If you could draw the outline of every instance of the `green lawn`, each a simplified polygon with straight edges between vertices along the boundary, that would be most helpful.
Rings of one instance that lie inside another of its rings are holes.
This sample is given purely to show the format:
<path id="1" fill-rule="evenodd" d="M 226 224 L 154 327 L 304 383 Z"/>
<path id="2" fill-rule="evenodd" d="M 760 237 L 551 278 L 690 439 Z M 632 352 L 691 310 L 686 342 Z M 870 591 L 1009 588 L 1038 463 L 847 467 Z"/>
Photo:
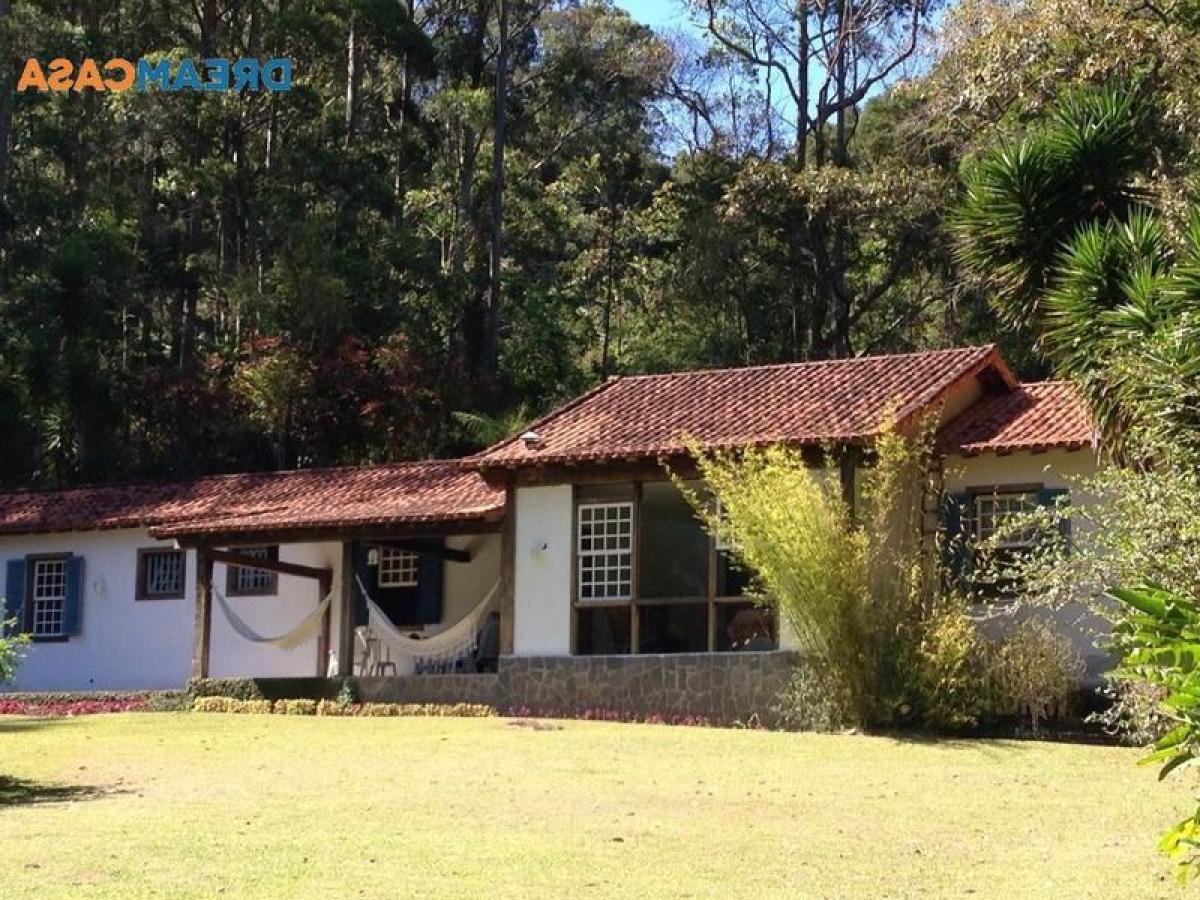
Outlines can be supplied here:
<path id="1" fill-rule="evenodd" d="M 1190 784 L 1156 784 L 1152 771 L 1135 768 L 1136 751 L 1038 742 L 924 741 L 574 722 L 431 719 L 332 719 L 184 714 L 125 714 L 62 720 L 0 719 L 0 845 L 4 852 L 1 896 L 349 898 L 440 897 L 1004 897 L 1141 898 L 1182 896 L 1164 861 L 1154 851 L 1155 835 L 1186 808 Z"/>

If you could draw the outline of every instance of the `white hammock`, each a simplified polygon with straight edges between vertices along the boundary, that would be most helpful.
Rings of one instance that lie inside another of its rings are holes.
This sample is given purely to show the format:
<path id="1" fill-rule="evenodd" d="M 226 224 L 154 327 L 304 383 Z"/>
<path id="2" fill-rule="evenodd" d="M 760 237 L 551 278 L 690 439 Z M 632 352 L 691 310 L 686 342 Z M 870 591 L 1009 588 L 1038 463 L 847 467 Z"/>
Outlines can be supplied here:
<path id="1" fill-rule="evenodd" d="M 501 585 L 499 579 L 480 603 L 455 624 L 444 630 L 428 637 L 414 638 L 398 630 L 386 613 L 375 602 L 360 579 L 356 576 L 357 585 L 367 603 L 370 614 L 368 630 L 392 651 L 411 662 L 413 671 L 449 671 L 457 661 L 471 656 L 476 649 L 481 624 Z"/>
<path id="2" fill-rule="evenodd" d="M 286 633 L 272 637 L 259 634 L 237 615 L 221 592 L 214 586 L 212 590 L 232 628 L 242 638 L 253 643 L 274 645 L 285 649 L 289 649 L 303 643 L 316 629 L 331 603 L 333 596 L 333 589 L 329 591 L 319 605 L 295 627 Z"/>

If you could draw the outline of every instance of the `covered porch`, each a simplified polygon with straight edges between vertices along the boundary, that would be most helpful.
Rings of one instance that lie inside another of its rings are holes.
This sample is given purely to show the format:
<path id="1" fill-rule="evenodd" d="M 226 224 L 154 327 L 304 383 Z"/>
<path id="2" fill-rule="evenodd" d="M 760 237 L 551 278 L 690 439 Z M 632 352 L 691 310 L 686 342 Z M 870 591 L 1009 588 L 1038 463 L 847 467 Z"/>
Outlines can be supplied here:
<path id="1" fill-rule="evenodd" d="M 433 674 L 495 672 L 497 657 L 508 651 L 503 633 L 511 633 L 502 563 L 504 540 L 504 492 L 489 489 L 477 476 L 448 461 L 359 470 L 327 470 L 313 478 L 304 473 L 278 477 L 269 496 L 231 498 L 227 504 L 153 529 L 153 534 L 195 554 L 195 601 L 191 677 L 196 678 L 389 678 Z"/>

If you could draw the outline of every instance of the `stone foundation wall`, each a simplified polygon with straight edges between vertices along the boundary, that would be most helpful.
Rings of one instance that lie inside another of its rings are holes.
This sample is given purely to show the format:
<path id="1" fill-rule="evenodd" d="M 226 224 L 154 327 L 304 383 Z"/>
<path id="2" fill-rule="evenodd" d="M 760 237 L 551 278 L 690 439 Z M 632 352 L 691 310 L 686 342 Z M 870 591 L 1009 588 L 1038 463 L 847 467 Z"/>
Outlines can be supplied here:
<path id="1" fill-rule="evenodd" d="M 528 709 L 531 713 L 570 715 L 594 709 L 641 716 L 659 714 L 667 718 L 698 716 L 725 723 L 744 722 L 754 717 L 769 724 L 776 699 L 801 660 L 795 652 L 773 652 L 574 657 L 502 657 L 496 674 L 454 674 L 350 679 L 362 701 L 406 703 L 485 703 L 505 709 Z M 248 686 L 254 695 L 272 699 L 295 698 L 336 699 L 343 680 L 334 678 L 260 678 L 256 679 L 213 679 L 192 687 L 195 694 L 242 696 Z"/>
<path id="2" fill-rule="evenodd" d="M 593 708 L 641 715 L 700 716 L 723 722 L 748 721 L 752 716 L 769 723 L 778 695 L 799 663 L 799 654 L 784 651 L 765 653 L 730 653 L 576 657 L 514 657 L 501 659 L 499 674 L 500 706 L 525 707 L 534 712 L 573 714 Z"/>

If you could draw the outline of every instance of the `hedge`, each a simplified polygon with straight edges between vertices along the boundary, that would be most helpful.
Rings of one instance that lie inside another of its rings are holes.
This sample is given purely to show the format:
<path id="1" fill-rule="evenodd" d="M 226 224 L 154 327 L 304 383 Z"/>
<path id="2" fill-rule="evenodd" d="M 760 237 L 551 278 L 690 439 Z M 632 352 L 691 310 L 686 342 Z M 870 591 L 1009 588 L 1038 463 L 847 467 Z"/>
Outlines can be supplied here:
<path id="1" fill-rule="evenodd" d="M 346 717 L 488 717 L 497 715 L 495 708 L 486 705 L 461 703 L 443 704 L 358 703 L 343 705 L 331 700 L 286 699 L 273 701 L 258 699 L 245 700 L 234 697 L 207 696 L 195 698 L 192 708 L 197 712 L 245 714 L 269 714 L 303 716 Z"/>

